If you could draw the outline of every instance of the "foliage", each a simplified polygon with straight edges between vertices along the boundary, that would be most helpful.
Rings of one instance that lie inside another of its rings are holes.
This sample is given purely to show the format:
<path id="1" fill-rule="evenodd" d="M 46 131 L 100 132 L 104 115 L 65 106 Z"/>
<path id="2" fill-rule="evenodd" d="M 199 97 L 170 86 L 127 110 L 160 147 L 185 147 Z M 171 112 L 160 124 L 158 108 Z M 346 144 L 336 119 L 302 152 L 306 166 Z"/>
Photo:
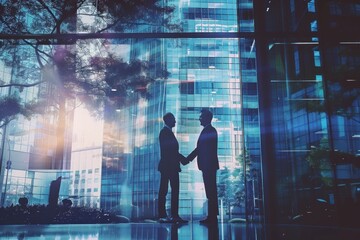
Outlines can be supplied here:
<path id="1" fill-rule="evenodd" d="M 328 148 L 320 147 L 315 147 L 310 150 L 310 151 L 306 159 L 308 162 L 310 167 L 314 169 L 323 170 L 331 170 L 331 163 L 335 164 L 352 164 L 357 167 L 360 167 L 360 158 L 356 156 L 353 154 L 348 153 L 339 151 L 332 151 Z"/>
<path id="2" fill-rule="evenodd" d="M 54 0 L 50 1 L 36 0 L 32 1 L 22 0 L 8 0 L 0 4 L 0 21 L 4 24 L 2 29 L 0 29 L 2 33 L 10 33 L 37 34 L 64 33 L 75 32 L 78 28 L 82 33 L 86 30 L 90 32 L 122 32 L 133 28 L 140 25 L 150 26 L 167 29 L 177 29 L 179 25 L 173 20 L 174 6 L 164 6 L 161 0 L 100 0 L 96 1 L 80 0 Z M 31 16 L 33 20 L 29 22 L 27 18 Z M 88 20 L 90 16 L 92 21 Z"/>
<path id="3" fill-rule="evenodd" d="M 333 180 L 332 171 L 332 165 L 330 158 L 330 154 L 328 140 L 323 138 L 320 142 L 319 147 L 312 147 L 306 158 L 306 160 L 311 168 L 316 171 L 320 173 L 322 182 L 327 186 L 332 186 L 332 178 Z"/>
<path id="4" fill-rule="evenodd" d="M 149 85 L 155 81 L 155 78 L 166 78 L 168 72 L 164 71 L 159 75 L 155 75 L 151 73 L 151 69 L 153 69 L 152 63 L 148 61 L 141 61 L 137 59 L 127 62 L 120 58 L 117 58 L 110 54 L 108 58 L 94 57 L 90 59 L 90 63 L 95 71 L 104 73 L 104 82 L 106 85 L 103 91 L 106 97 L 110 100 L 107 104 L 112 104 L 117 107 L 126 106 L 137 101 L 139 97 L 148 98 L 150 95 L 147 90 Z"/>
<path id="5" fill-rule="evenodd" d="M 14 97 L 8 97 L 0 100 L 0 110 L 1 108 L 0 117 L 0 121 L 6 123 L 4 122 L 9 122 L 10 120 L 9 116 L 13 116 L 19 114 L 22 110 L 22 108 L 19 102 L 19 99 Z"/>
<path id="6" fill-rule="evenodd" d="M 306 158 L 307 162 L 308 162 L 310 167 L 314 169 L 325 170 L 331 170 L 330 155 L 328 140 L 324 138 L 320 142 L 319 147 L 312 147 Z"/>
<path id="7" fill-rule="evenodd" d="M 167 71 L 160 72 L 162 75 L 151 74 L 152 66 L 149 61 L 141 61 L 137 59 L 131 60 L 127 62 L 111 53 L 106 53 L 107 57 L 93 56 L 87 57 L 86 61 L 76 52 L 71 48 L 62 46 L 58 46 L 54 54 L 54 59 L 55 67 L 49 67 L 47 74 L 44 75 L 46 81 L 51 83 L 57 87 L 57 94 L 60 94 L 59 98 L 51 98 L 52 105 L 57 105 L 58 101 L 65 98 L 72 99 L 76 98 L 86 105 L 90 112 L 97 116 L 101 116 L 101 110 L 104 104 L 112 104 L 121 107 L 136 103 L 139 97 L 149 97 L 148 88 L 149 84 L 155 81 L 155 78 L 163 78 L 167 77 Z"/>
<path id="8" fill-rule="evenodd" d="M 43 205 L 33 205 L 27 206 L 17 205 L 4 208 L 0 208 L 0 225 L 19 224 L 88 224 L 121 223 L 129 222 L 129 220 L 124 217 L 116 216 L 114 213 L 106 212 L 100 209 L 83 207 L 70 207 L 63 205 L 51 208 L 51 207 Z"/>
<path id="9" fill-rule="evenodd" d="M 19 114 L 29 119 L 31 115 L 35 113 L 41 113 L 42 105 L 42 104 L 43 103 L 34 101 L 26 103 L 25 104 L 21 102 L 21 99 L 15 96 L 6 96 L 8 97 L 1 98 L 0 101 L 0 127 L 4 126 L 12 120 L 15 119 L 18 114 Z"/>
<path id="10" fill-rule="evenodd" d="M 360 157 L 357 157 L 356 155 L 340 151 L 334 151 L 329 148 L 327 139 L 322 139 L 318 147 L 312 147 L 306 158 L 306 160 L 312 169 L 319 172 L 321 176 L 323 182 L 327 186 L 331 186 L 333 177 L 332 174 L 333 168 L 340 164 L 351 164 L 356 167 L 360 167 Z"/>
<path id="11" fill-rule="evenodd" d="M 251 166 L 250 155 L 245 150 L 245 154 L 236 157 L 237 163 L 235 168 L 231 169 L 226 167 L 220 170 L 219 175 L 218 192 L 218 196 L 225 199 L 225 205 L 234 206 L 238 207 L 245 202 L 246 194 L 245 183 L 245 177 L 247 181 L 251 180 Z M 246 171 L 245 169 L 239 166 L 246 166 Z"/>
<path id="12" fill-rule="evenodd" d="M 11 0 L 0 3 L 0 31 L 4 34 L 9 34 L 15 36 L 22 34 L 30 35 L 35 34 L 57 34 L 55 39 L 25 39 L 4 41 L 6 46 L 2 46 L 2 61 L 10 67 L 19 66 L 21 57 L 15 54 L 24 54 L 24 51 L 16 53 L 21 43 L 30 46 L 34 54 L 27 52 L 28 56 L 36 56 L 38 67 L 31 68 L 42 72 L 47 71 L 44 78 L 45 82 L 38 79 L 21 79 L 21 83 L 14 81 L 8 84 L 2 84 L 0 87 L 9 87 L 13 86 L 26 87 L 32 87 L 40 84 L 47 85 L 47 88 L 55 88 L 50 94 L 48 104 L 56 107 L 60 111 L 60 105 L 66 99 L 78 98 L 92 110 L 100 110 L 107 96 L 114 97 L 114 92 L 109 91 L 115 86 L 118 90 L 116 97 L 124 99 L 135 92 L 132 96 L 146 96 L 146 86 L 153 81 L 155 76 L 150 77 L 149 74 L 143 74 L 150 68 L 144 69 L 149 63 L 138 60 L 127 62 L 110 55 L 106 50 L 106 40 L 98 40 L 100 57 L 93 56 L 90 49 L 93 43 L 60 37 L 63 33 L 90 32 L 104 33 L 109 32 L 129 31 L 140 26 L 143 30 L 146 26 L 153 31 L 176 29 L 179 25 L 178 21 L 174 24 L 173 17 L 174 7 L 163 5 L 161 0 L 115 0 L 110 1 L 104 0 L 95 1 L 79 0 L 57 0 L 49 1 L 37 0 L 31 1 L 19 0 Z M 20 112 L 8 112 L 9 117 Z"/>
<path id="13" fill-rule="evenodd" d="M 241 202 L 243 202 L 245 195 L 244 183 L 241 180 L 240 168 L 230 169 L 226 167 L 224 169 L 220 170 L 219 176 L 218 191 L 218 197 L 220 198 L 224 198 L 226 207 L 227 206 L 240 206 Z"/>
<path id="14" fill-rule="evenodd" d="M 107 25 L 102 31 L 110 29 L 115 32 L 127 30 L 139 25 L 144 26 L 150 26 L 155 27 L 155 31 L 161 31 L 161 28 L 166 28 L 166 29 L 179 31 L 181 29 L 178 24 L 173 22 L 171 14 L 175 11 L 173 6 L 162 6 L 162 1 L 156 0 L 109 0 L 103 0 L 98 2 L 96 6 L 98 11 L 97 17 L 103 21 L 107 23 Z M 125 16 L 120 20 L 117 16 Z"/>

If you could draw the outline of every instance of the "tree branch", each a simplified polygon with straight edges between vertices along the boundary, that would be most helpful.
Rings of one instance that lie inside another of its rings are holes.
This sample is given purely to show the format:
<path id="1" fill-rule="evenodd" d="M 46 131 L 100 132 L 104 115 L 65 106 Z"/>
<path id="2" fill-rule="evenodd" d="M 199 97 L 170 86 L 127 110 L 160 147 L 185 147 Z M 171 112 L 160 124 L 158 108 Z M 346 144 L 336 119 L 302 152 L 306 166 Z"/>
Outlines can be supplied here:
<path id="1" fill-rule="evenodd" d="M 0 128 L 4 127 L 5 126 L 10 122 L 16 118 L 13 116 L 12 117 L 8 117 L 4 119 L 0 120 Z"/>
<path id="2" fill-rule="evenodd" d="M 53 18 L 55 23 L 56 23 L 56 19 L 57 20 L 55 15 L 54 14 L 45 3 L 43 0 L 37 0 L 38 2 L 39 3 L 43 6 L 52 17 Z"/>
<path id="3" fill-rule="evenodd" d="M 42 57 L 45 61 L 46 59 L 44 57 L 40 56 L 40 52 L 41 53 L 50 58 L 52 58 L 52 56 L 51 56 L 47 53 L 43 51 L 39 50 L 38 46 L 39 44 L 40 43 L 36 43 L 35 47 L 34 44 L 30 42 L 25 39 L 23 39 L 24 42 L 33 48 L 34 48 L 35 52 L 40 68 L 44 67 L 44 65 L 41 60 Z"/>
<path id="4" fill-rule="evenodd" d="M 117 20 L 112 22 L 112 24 L 107 24 L 107 26 L 106 27 L 101 29 L 98 31 L 96 32 L 100 33 L 112 28 L 113 27 L 120 22 L 120 19 Z"/>
<path id="5" fill-rule="evenodd" d="M 37 82 L 29 84 L 27 84 L 13 83 L 2 85 L 0 85 L 0 88 L 9 87 L 32 87 L 40 84 L 45 82 L 47 81 L 40 81 L 38 82 Z"/>

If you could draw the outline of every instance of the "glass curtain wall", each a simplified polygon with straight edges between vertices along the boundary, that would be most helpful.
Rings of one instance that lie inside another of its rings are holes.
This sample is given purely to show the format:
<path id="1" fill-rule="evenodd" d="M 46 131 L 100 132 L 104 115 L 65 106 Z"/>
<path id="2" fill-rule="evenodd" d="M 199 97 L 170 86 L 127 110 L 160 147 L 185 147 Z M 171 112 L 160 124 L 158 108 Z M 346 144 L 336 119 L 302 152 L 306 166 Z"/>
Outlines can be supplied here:
<path id="1" fill-rule="evenodd" d="M 180 144 L 180 152 L 186 156 L 196 147 L 197 139 L 202 129 L 198 119 L 202 108 L 209 108 L 214 114 L 213 124 L 219 135 L 218 151 L 220 166 L 217 176 L 221 218 L 239 217 L 253 219 L 263 212 L 262 177 L 257 74 L 256 45 L 254 30 L 254 14 L 252 1 L 197 0 L 193 1 L 165 1 L 170 6 L 175 6 L 175 14 L 179 29 L 173 30 L 141 24 L 130 30 L 89 36 L 85 34 L 105 26 L 103 19 L 91 16 L 103 6 L 90 2 L 77 9 L 77 21 L 71 20 L 62 31 L 67 34 L 77 32 L 86 35 L 76 34 L 62 38 L 62 34 L 42 38 L 8 37 L 2 41 L 3 52 L 1 57 L 1 96 L 19 95 L 22 104 L 41 103 L 43 112 L 37 112 L 28 120 L 18 115 L 18 119 L 2 125 L 1 165 L 1 180 L 9 185 L 16 186 L 14 178 L 6 178 L 6 170 L 37 170 L 70 169 L 68 196 L 76 206 L 99 207 L 117 212 L 133 219 L 144 218 L 155 218 L 157 214 L 157 199 L 160 177 L 157 167 L 160 158 L 158 136 L 163 125 L 162 116 L 167 112 L 172 112 L 178 122 L 173 130 Z M 206 198 L 201 173 L 194 162 L 182 168 L 180 175 L 180 216 L 199 218 L 206 215 Z M 25 135 L 12 133 L 12 128 L 27 130 Z M 27 23 L 32 26 L 32 12 L 26 12 Z M 2 185 L 2 192 L 6 194 L 9 190 Z M 42 183 L 47 184 L 48 179 L 44 178 Z M 13 200 L 20 194 L 14 194 Z M 10 161 L 12 166 L 5 165 Z"/>
<path id="2" fill-rule="evenodd" d="M 267 169 L 264 184 L 267 217 L 270 222 L 326 224 L 339 224 L 352 225 L 351 219 L 359 215 L 359 141 L 358 137 L 359 127 L 359 65 L 360 61 L 359 46 L 359 38 L 351 33 L 355 30 L 352 21 L 358 21 L 360 14 L 360 1 L 269 1 L 255 5 L 256 31 L 264 36 L 258 43 L 259 83 L 260 104 L 262 123 L 262 150 L 264 158 L 263 167 Z"/>
<path id="3" fill-rule="evenodd" d="M 222 33 L 214 33 L 212 38 L 198 37 L 189 39 L 186 34 L 178 38 L 134 40 L 127 42 L 130 47 L 127 58 L 136 58 L 152 62 L 153 70 L 149 72 L 158 80 L 150 86 L 150 99 L 138 101 L 136 106 L 121 108 L 111 115 L 112 123 L 110 132 L 125 140 L 116 148 L 112 148 L 107 154 L 114 156 L 103 158 L 102 185 L 102 206 L 123 212 L 134 217 L 155 217 L 157 213 L 157 199 L 160 177 L 157 167 L 159 156 L 158 134 L 163 126 L 162 117 L 166 112 L 173 112 L 177 120 L 174 132 L 180 142 L 180 152 L 186 156 L 195 148 L 197 139 L 201 131 L 198 119 L 201 108 L 208 108 L 214 112 L 214 125 L 219 131 L 219 151 L 220 169 L 218 173 L 218 186 L 220 201 L 224 216 L 228 218 L 233 215 L 242 216 L 259 213 L 262 204 L 261 189 L 261 174 L 257 95 L 255 49 L 255 39 L 222 38 Z M 252 1 L 242 2 L 239 6 L 236 1 L 202 1 L 182 2 L 173 1 L 181 20 L 184 32 L 191 33 L 218 32 L 236 32 L 239 28 L 248 33 L 253 31 Z M 198 217 L 205 215 L 206 199 L 201 175 L 195 163 L 182 168 L 180 175 L 180 215 Z M 166 78 L 160 73 L 166 69 Z M 241 118 L 243 105 L 245 119 Z M 113 184 L 120 181 L 122 186 Z M 118 44 L 115 39 L 110 44 Z M 120 127 L 119 118 L 124 123 Z M 243 146 L 248 142 L 247 149 Z M 241 19 L 237 21 L 238 13 Z M 108 162 L 113 162 L 110 168 Z M 252 212 L 245 212 L 250 208 Z"/>
<path id="4" fill-rule="evenodd" d="M 59 190 L 59 199 L 60 203 L 63 199 L 69 198 L 70 171 L 48 171 L 36 170 L 38 171 L 30 170 L 19 170 L 10 168 L 6 170 L 5 178 L 8 180 L 4 184 L 4 188 L 7 190 L 3 192 L 4 201 L 3 206 L 9 206 L 18 204 L 19 198 L 26 197 L 31 205 L 35 205 L 35 204 L 43 206 L 47 204 L 49 199 L 50 185 L 51 182 L 57 179 L 61 176 L 61 182 Z"/>

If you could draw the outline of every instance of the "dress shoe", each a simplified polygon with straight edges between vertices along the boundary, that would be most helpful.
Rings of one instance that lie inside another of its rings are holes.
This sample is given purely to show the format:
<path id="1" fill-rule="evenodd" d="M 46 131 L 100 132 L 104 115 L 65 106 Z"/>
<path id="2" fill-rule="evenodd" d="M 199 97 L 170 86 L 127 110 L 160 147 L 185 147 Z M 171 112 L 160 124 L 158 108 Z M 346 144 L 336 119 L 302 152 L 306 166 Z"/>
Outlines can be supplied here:
<path id="1" fill-rule="evenodd" d="M 217 217 L 208 218 L 210 217 L 207 218 L 203 220 L 200 220 L 200 224 L 217 224 L 218 222 Z"/>
<path id="2" fill-rule="evenodd" d="M 171 221 L 174 223 L 181 223 L 179 224 L 184 223 L 188 223 L 188 221 L 181 218 L 181 217 L 178 216 L 176 217 L 171 218 Z"/>
<path id="3" fill-rule="evenodd" d="M 172 219 L 168 217 L 160 217 L 158 220 L 159 223 L 171 223 L 172 221 Z"/>

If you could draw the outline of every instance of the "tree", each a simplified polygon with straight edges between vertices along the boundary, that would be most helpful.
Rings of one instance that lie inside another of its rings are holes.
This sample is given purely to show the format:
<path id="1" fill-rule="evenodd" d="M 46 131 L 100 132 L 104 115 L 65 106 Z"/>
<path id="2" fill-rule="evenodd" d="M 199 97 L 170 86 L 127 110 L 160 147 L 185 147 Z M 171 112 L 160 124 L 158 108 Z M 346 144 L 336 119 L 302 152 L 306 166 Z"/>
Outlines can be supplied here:
<path id="1" fill-rule="evenodd" d="M 333 170 L 330 156 L 330 152 L 328 140 L 329 139 L 323 138 L 320 142 L 318 147 L 313 147 L 307 155 L 306 160 L 312 170 L 313 174 L 320 174 L 321 181 L 326 185 L 324 186 L 332 186 L 333 184 L 333 175 L 332 170 Z M 313 177 L 316 178 L 316 176 Z"/>
<path id="2" fill-rule="evenodd" d="M 35 56 L 37 65 L 30 69 L 42 72 L 34 78 L 15 78 L 5 84 L 0 78 L 1 87 L 29 88 L 42 84 L 47 90 L 47 102 L 47 110 L 56 112 L 58 117 L 55 168 L 61 168 L 64 151 L 64 135 L 66 122 L 66 107 L 69 100 L 80 99 L 95 115 L 109 96 L 112 100 L 117 99 L 117 104 L 128 104 L 128 101 L 118 101 L 130 96 L 135 102 L 137 97 L 147 96 L 147 85 L 161 75 L 151 75 L 147 66 L 152 63 L 136 60 L 126 62 L 119 58 L 113 56 L 106 51 L 106 40 L 99 40 L 98 45 L 103 54 L 101 58 L 89 53 L 88 48 L 91 41 L 79 41 L 75 39 L 58 38 L 52 39 L 27 39 L 4 41 L 2 61 L 12 67 L 22 63 L 18 60 L 25 51 L 17 51 L 25 45 L 33 50 L 30 56 Z M 156 31 L 174 29 L 180 25 L 171 23 L 174 8 L 162 5 L 160 0 L 101 0 L 97 1 L 79 0 L 54 0 L 50 1 L 36 0 L 31 1 L 21 0 L 8 0 L 0 4 L 0 32 L 14 36 L 21 34 L 53 34 L 57 36 L 68 33 L 84 32 L 103 33 L 127 31 L 140 26 Z M 20 109 L 25 109 L 25 105 L 21 105 L 21 99 L 14 97 L 12 102 L 4 100 L 4 104 L 15 104 L 14 100 L 16 100 L 17 111 L 6 111 L 3 119 L 9 119 L 17 114 L 21 113 Z M 116 93 L 111 89 L 118 89 Z"/>
<path id="3" fill-rule="evenodd" d="M 18 34 L 55 34 L 72 33 L 77 31 L 102 33 L 107 32 L 119 32 L 132 29 L 139 26 L 152 28 L 152 31 L 158 31 L 162 28 L 169 30 L 178 28 L 179 24 L 171 24 L 174 7 L 162 6 L 161 0 L 101 0 L 97 1 L 79 0 L 61 0 L 45 1 L 41 0 L 27 1 L 10 0 L 0 4 L 0 32 L 16 36 Z M 65 90 L 73 89 L 75 85 L 77 90 L 85 92 L 96 90 L 107 91 L 105 84 L 94 78 L 94 74 L 102 75 L 100 71 L 110 72 L 116 66 L 116 61 L 125 66 L 125 62 L 110 55 L 102 56 L 103 61 L 98 57 L 86 56 L 86 60 L 78 54 L 85 51 L 83 47 L 92 43 L 88 41 L 78 41 L 71 39 L 62 39 L 41 39 L 35 40 L 23 39 L 18 42 L 14 41 L 6 42 L 2 48 L 8 53 L 19 46 L 13 44 L 28 44 L 34 50 L 38 65 L 38 71 L 54 67 L 61 76 L 60 82 L 56 82 L 61 89 L 64 85 Z M 0 85 L 0 87 L 8 87 L 12 86 L 25 87 L 35 86 L 44 82 L 37 79 L 21 79 L 21 83 L 15 82 Z M 9 65 L 19 64 L 19 58 L 15 61 L 14 53 L 7 54 L 3 52 L 4 61 Z M 122 81 L 118 78 L 120 83 L 115 83 L 113 78 L 112 83 L 116 85 L 129 83 L 129 81 Z M 105 51 L 106 39 L 99 44 L 104 46 L 99 51 Z M 136 64 L 131 63 L 132 69 L 136 71 L 135 65 L 141 65 L 140 60 Z M 145 77 L 142 81 L 151 79 Z M 84 62 L 90 63 L 85 66 Z M 50 81 L 54 79 L 44 79 Z M 93 66 L 98 64 L 102 66 Z"/>
<path id="4" fill-rule="evenodd" d="M 231 169 L 227 167 L 219 171 L 218 197 L 224 199 L 224 204 L 226 209 L 230 209 L 230 207 L 240 207 L 247 204 L 244 202 L 249 200 L 247 199 L 252 199 L 252 193 L 247 192 L 246 187 L 254 177 L 253 171 L 255 170 L 252 164 L 251 158 L 247 150 L 242 154 L 236 157 L 237 164 Z"/>

